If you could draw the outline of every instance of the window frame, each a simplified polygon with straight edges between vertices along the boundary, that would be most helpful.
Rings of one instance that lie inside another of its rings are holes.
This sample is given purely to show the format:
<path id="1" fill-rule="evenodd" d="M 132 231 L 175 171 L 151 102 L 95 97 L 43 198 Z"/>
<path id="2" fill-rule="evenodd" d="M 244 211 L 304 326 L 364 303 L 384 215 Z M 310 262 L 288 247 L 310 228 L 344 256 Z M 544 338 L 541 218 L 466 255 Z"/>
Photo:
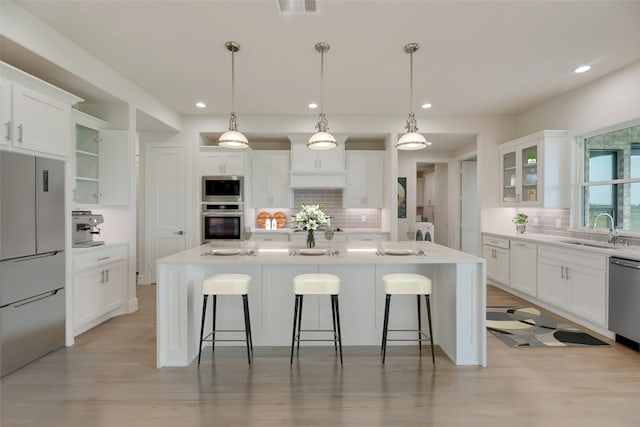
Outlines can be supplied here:
<path id="1" fill-rule="evenodd" d="M 618 178 L 613 180 L 585 182 L 585 140 L 592 137 L 621 130 L 626 128 L 640 125 L 640 118 L 579 134 L 574 136 L 574 140 L 576 144 L 576 179 L 572 196 L 573 201 L 571 210 L 572 228 L 579 231 L 600 232 L 607 232 L 608 230 L 601 228 L 591 229 L 591 224 L 583 224 L 585 210 L 583 193 L 584 187 L 600 185 L 620 185 L 638 183 L 640 182 L 640 177 L 636 178 Z M 636 236 L 640 237 L 640 230 L 620 229 L 620 231 L 629 236 Z M 622 222 L 619 218 L 615 218 L 617 227 L 618 222 Z M 622 207 L 618 207 L 619 212 Z"/>

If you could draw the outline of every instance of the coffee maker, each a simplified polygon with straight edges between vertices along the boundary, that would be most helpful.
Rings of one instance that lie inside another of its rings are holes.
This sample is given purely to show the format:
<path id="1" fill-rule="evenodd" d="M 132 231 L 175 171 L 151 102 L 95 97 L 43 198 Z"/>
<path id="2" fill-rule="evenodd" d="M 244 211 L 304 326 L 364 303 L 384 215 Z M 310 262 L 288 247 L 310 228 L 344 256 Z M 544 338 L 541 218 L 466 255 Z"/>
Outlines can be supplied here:
<path id="1" fill-rule="evenodd" d="M 100 229 L 98 226 L 105 222 L 102 214 L 94 214 L 90 211 L 82 210 L 72 211 L 72 248 L 84 248 L 103 245 L 105 241 L 93 241 L 94 235 L 100 234 Z"/>

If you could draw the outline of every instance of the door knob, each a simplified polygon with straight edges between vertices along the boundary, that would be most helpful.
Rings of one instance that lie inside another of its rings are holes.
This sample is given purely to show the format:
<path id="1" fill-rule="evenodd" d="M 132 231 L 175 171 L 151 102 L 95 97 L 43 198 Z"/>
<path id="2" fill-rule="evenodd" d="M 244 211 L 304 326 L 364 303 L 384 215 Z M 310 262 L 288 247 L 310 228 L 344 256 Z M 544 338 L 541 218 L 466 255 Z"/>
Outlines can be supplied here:
<path id="1" fill-rule="evenodd" d="M 173 234 L 183 235 L 184 233 L 182 230 L 181 231 L 173 232 Z"/>

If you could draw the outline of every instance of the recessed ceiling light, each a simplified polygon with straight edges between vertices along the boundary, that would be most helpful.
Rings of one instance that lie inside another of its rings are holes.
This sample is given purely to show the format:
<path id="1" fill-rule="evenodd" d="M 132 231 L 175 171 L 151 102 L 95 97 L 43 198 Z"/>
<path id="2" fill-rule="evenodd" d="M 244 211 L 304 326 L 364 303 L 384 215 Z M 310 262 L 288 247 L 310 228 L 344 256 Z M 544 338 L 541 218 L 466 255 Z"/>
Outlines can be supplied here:
<path id="1" fill-rule="evenodd" d="M 584 65 L 579 67 L 574 70 L 575 73 L 582 73 L 587 71 L 591 69 L 591 66 L 587 65 Z"/>
<path id="2" fill-rule="evenodd" d="M 318 108 L 318 104 L 314 103 L 310 103 L 309 105 L 308 103 L 308 108 L 313 109 L 314 109 Z"/>
<path id="3" fill-rule="evenodd" d="M 424 109 L 428 109 L 432 107 L 432 104 L 428 103 L 426 103 L 422 105 L 423 110 Z"/>
<path id="4" fill-rule="evenodd" d="M 203 102 L 196 102 L 195 106 L 199 108 L 205 108 L 206 106 L 207 105 Z"/>

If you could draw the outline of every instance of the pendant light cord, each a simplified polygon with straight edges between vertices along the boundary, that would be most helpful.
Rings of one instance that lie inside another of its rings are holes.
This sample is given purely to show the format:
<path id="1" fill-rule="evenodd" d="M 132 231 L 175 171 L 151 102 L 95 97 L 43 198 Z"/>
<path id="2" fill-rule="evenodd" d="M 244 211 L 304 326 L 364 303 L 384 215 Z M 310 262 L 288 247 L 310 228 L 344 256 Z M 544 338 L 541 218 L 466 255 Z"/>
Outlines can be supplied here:
<path id="1" fill-rule="evenodd" d="M 324 50 L 322 50 L 321 53 L 321 69 L 320 78 L 321 76 L 320 83 L 320 113 L 323 114 L 323 108 L 324 104 L 323 95 L 323 86 L 324 86 L 323 82 L 324 76 L 323 78 L 324 60 Z"/>
<path id="2" fill-rule="evenodd" d="M 231 75 L 232 85 L 231 90 L 232 106 L 231 111 L 232 109 L 232 113 L 235 113 L 235 63 L 234 59 L 235 55 L 235 51 L 233 49 L 231 52 L 232 55 L 231 66 L 232 77 Z"/>
<path id="3" fill-rule="evenodd" d="M 410 55 L 410 88 L 409 107 L 409 111 L 412 115 L 413 113 L 413 108 L 412 110 L 413 100 L 413 52 L 411 52 Z"/>

